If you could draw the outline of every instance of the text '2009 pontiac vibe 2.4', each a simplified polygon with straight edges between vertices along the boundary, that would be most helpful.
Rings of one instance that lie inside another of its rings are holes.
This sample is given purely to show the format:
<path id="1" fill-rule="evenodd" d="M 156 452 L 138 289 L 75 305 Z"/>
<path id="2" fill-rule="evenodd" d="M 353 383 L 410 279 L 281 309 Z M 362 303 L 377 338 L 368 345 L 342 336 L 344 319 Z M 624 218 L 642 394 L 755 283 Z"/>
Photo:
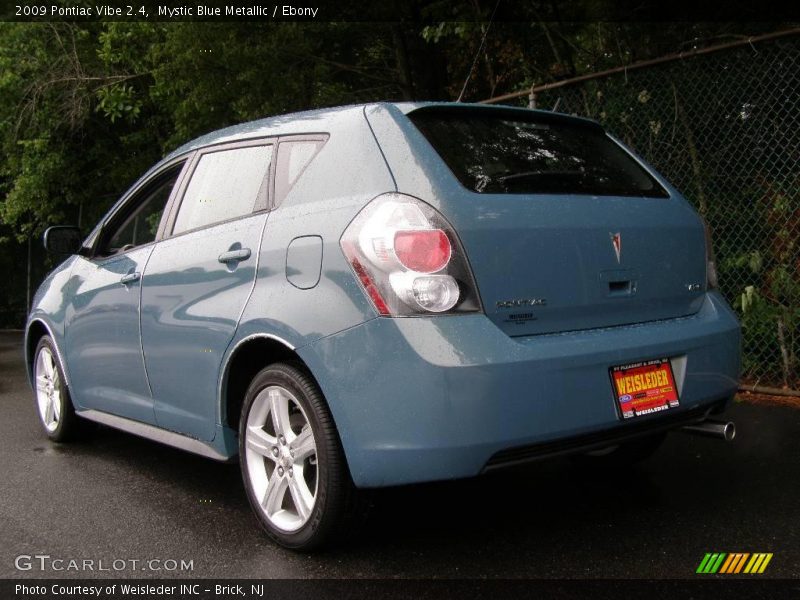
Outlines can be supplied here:
<path id="1" fill-rule="evenodd" d="M 362 511 L 363 489 L 471 476 L 541 457 L 571 453 L 597 463 L 629 463 L 651 454 L 668 430 L 680 427 L 730 439 L 734 425 L 709 418 L 723 410 L 736 390 L 739 365 L 739 325 L 717 290 L 709 236 L 701 218 L 668 182 L 594 122 L 544 111 L 445 103 L 358 105 L 270 118 L 211 133 L 176 150 L 137 181 L 85 239 L 72 227 L 52 227 L 44 235 L 48 249 L 70 256 L 48 276 L 37 293 L 27 324 L 26 354 L 40 417 L 48 436 L 57 442 L 76 437 L 90 420 L 220 460 L 239 459 L 247 495 L 263 528 L 277 542 L 296 549 L 312 549 L 346 531 Z"/>

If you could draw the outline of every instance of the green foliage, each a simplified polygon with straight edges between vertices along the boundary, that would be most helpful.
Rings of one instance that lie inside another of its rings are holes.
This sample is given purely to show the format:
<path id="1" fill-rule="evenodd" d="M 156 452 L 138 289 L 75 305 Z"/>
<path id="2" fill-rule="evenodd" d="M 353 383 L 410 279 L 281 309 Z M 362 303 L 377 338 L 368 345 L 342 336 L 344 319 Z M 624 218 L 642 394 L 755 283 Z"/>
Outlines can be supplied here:
<path id="1" fill-rule="evenodd" d="M 121 118 L 125 118 L 132 123 L 135 121 L 141 110 L 142 102 L 135 98 L 135 93 L 132 86 L 125 84 L 112 84 L 106 87 L 103 87 L 97 90 L 96 94 L 98 102 L 95 111 L 103 113 L 112 123 L 116 120 Z"/>
<path id="2" fill-rule="evenodd" d="M 31 231 L 31 224 L 24 221 L 39 218 L 63 218 L 64 198 L 59 197 L 57 191 L 62 175 L 65 171 L 64 155 L 53 140 L 47 138 L 31 139 L 17 142 L 18 150 L 12 157 L 13 161 L 9 166 L 15 169 L 17 174 L 1 206 L 2 210 L 0 214 L 5 222 L 18 224 L 20 237 L 26 237 Z"/>

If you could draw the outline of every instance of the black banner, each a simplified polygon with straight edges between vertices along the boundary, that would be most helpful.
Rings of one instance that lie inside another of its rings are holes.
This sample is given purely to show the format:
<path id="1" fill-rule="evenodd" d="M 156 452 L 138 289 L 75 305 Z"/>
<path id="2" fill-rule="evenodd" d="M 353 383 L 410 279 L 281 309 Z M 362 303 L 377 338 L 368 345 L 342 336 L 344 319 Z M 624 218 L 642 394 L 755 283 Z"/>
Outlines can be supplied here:
<path id="1" fill-rule="evenodd" d="M 186 599 L 208 600 L 225 598 L 249 600 L 312 600 L 330 598 L 341 600 L 365 598 L 371 600 L 449 598 L 461 600 L 475 600 L 516 598 L 525 599 L 591 598 L 595 600 L 626 598 L 668 598 L 675 600 L 682 598 L 746 598 L 750 599 L 796 597 L 800 594 L 800 580 L 783 580 L 716 578 L 701 580 L 411 580 L 405 579 L 383 580 L 214 580 L 192 579 L 166 580 L 0 580 L 0 597 L 4 600 L 19 599 L 42 600 L 103 600 L 124 599 L 147 600 Z"/>
<path id="2" fill-rule="evenodd" d="M 407 20 L 410 7 L 424 15 L 428 5 L 442 5 L 441 0 L 385 2 L 365 2 L 361 0 L 308 0 L 272 2 L 261 0 L 6 0 L 0 3 L 0 20 L 31 22 L 82 21 L 160 22 L 199 21 L 213 22 L 230 21 L 282 22 L 289 21 L 322 22 L 388 22 Z M 764 2 L 754 3 L 750 0 L 708 0 L 701 2 L 690 0 L 674 0 L 670 3 L 638 0 L 605 0 L 585 1 L 576 0 L 558 3 L 537 2 L 538 19 L 546 21 L 573 22 L 598 21 L 615 22 L 714 21 L 746 22 L 751 21 L 772 22 L 791 21 L 800 16 L 800 4 L 789 2 Z M 519 2 L 501 2 L 495 15 L 494 22 L 530 21 L 530 13 Z M 470 10 L 452 11 L 452 21 L 484 21 L 487 15 Z M 469 8 L 471 3 L 462 2 Z M 460 5 L 453 2 L 454 9 Z"/>

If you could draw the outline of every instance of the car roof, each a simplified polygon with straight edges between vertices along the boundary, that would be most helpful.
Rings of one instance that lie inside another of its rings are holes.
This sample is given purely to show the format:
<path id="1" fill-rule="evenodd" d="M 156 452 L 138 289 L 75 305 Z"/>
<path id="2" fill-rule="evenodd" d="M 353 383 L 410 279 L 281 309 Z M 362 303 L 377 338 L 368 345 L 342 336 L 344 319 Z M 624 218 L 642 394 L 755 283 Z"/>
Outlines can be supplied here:
<path id="1" fill-rule="evenodd" d="M 362 113 L 364 105 L 349 105 L 339 107 L 319 109 L 278 115 L 231 126 L 210 132 L 192 140 L 181 146 L 164 158 L 165 162 L 187 152 L 212 145 L 262 137 L 277 136 L 292 133 L 302 133 L 323 132 L 335 116 L 342 116 L 348 113 Z"/>

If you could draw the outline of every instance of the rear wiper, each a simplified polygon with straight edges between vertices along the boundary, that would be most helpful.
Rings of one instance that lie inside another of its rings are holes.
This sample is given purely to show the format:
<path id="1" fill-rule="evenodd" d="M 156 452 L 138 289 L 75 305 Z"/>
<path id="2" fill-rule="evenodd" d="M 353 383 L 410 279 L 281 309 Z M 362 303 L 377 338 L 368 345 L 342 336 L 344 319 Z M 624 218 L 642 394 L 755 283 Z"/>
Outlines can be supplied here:
<path id="1" fill-rule="evenodd" d="M 585 173 L 581 171 L 566 171 L 536 170 L 517 173 L 496 177 L 495 180 L 504 183 L 518 180 L 539 178 L 540 177 L 568 177 L 572 178 L 579 177 L 584 177 Z"/>

